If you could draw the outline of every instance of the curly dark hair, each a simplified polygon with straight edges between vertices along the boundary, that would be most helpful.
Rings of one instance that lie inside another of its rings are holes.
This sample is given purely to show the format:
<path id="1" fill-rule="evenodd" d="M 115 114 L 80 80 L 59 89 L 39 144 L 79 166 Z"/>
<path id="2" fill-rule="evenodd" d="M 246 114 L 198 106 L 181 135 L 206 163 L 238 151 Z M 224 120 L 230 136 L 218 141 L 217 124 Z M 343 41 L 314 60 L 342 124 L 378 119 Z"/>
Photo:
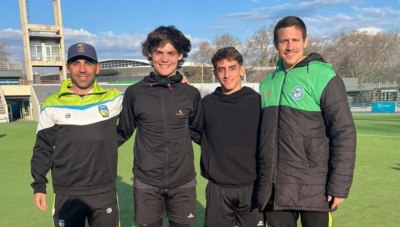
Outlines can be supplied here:
<path id="1" fill-rule="evenodd" d="M 188 55 L 191 49 L 191 45 L 190 40 L 186 37 L 184 35 L 181 31 L 175 28 L 175 26 L 160 26 L 148 34 L 147 39 L 141 43 L 142 47 L 142 53 L 151 63 L 152 61 L 150 54 L 159 47 L 162 47 L 169 43 L 178 51 L 178 53 L 183 55 L 183 59 L 179 60 L 178 67 L 179 67 L 183 64 L 184 60 Z"/>

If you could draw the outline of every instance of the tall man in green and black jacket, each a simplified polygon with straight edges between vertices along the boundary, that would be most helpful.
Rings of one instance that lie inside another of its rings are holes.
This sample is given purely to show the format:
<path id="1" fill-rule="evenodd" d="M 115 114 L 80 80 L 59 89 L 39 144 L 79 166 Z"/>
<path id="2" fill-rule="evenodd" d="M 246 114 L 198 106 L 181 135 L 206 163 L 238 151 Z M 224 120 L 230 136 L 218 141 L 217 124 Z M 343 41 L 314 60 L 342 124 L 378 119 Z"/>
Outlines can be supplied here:
<path id="1" fill-rule="evenodd" d="M 274 44 L 279 53 L 280 58 L 275 71 L 266 76 L 261 85 L 260 90 L 263 114 L 261 126 L 261 140 L 260 148 L 261 156 L 258 195 L 259 207 L 265 211 L 267 226 L 272 227 L 295 227 L 300 215 L 303 227 L 322 227 L 331 225 L 331 217 L 329 212 L 335 210 L 348 196 L 352 182 L 355 163 L 356 133 L 353 119 L 351 114 L 343 81 L 333 70 L 331 64 L 325 62 L 321 55 L 313 53 L 304 57 L 304 50 L 308 42 L 305 23 L 299 18 L 294 16 L 288 16 L 279 21 L 274 30 Z"/>

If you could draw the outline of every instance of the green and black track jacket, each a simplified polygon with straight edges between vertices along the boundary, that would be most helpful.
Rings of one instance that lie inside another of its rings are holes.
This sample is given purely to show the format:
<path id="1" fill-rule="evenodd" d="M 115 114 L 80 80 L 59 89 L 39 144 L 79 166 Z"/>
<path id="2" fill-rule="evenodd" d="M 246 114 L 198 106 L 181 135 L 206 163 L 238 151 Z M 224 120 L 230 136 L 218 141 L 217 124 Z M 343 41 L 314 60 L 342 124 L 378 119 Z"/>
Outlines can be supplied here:
<path id="1" fill-rule="evenodd" d="M 117 153 L 118 149 L 116 129 L 118 117 L 122 107 L 122 93 L 115 89 L 103 89 L 96 82 L 90 93 L 84 96 L 80 96 L 70 91 L 72 84 L 71 80 L 67 79 L 62 84 L 59 92 L 51 95 L 46 99 L 41 109 L 37 132 L 36 140 L 31 161 L 31 172 L 34 179 L 32 186 L 35 193 L 46 193 L 47 174 L 50 169 L 55 194 L 68 195 L 85 195 L 101 193 L 115 189 L 117 169 Z"/>
<path id="2" fill-rule="evenodd" d="M 261 157 L 258 196 L 259 208 L 263 209 L 272 196 L 274 210 L 330 211 L 327 195 L 340 198 L 347 198 L 352 182 L 355 162 L 356 140 L 356 132 L 343 81 L 333 70 L 331 64 L 326 63 L 319 54 L 311 54 L 286 73 L 281 61 L 278 62 L 277 69 L 266 77 L 261 84 L 260 91 L 262 102 L 262 114 L 260 148 Z"/>
<path id="3" fill-rule="evenodd" d="M 200 105 L 201 97 L 198 89 L 190 85 L 181 83 L 182 77 L 177 71 L 177 74 L 169 77 L 158 76 L 154 73 L 152 73 L 141 81 L 128 87 L 124 95 L 123 106 L 117 129 L 118 133 L 118 141 L 120 145 L 130 138 L 137 128 L 134 144 L 134 163 L 133 172 L 136 179 L 150 186 L 168 189 L 181 186 L 195 179 L 194 157 L 193 154 L 192 139 L 198 141 L 201 135 L 196 131 L 199 127 L 200 117 Z"/>

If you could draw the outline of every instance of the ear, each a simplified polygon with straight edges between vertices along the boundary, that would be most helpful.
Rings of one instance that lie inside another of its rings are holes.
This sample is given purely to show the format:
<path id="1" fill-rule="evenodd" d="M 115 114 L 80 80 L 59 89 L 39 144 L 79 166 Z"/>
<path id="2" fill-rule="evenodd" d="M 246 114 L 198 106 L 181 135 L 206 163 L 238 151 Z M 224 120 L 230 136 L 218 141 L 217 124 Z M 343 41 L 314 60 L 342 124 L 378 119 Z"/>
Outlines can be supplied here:
<path id="1" fill-rule="evenodd" d="M 70 74 L 69 66 L 67 62 L 65 66 L 67 70 L 67 73 Z"/>
<path id="2" fill-rule="evenodd" d="M 303 47 L 306 48 L 308 44 L 308 37 L 306 37 L 303 44 Z"/>
<path id="3" fill-rule="evenodd" d="M 182 52 L 181 54 L 180 52 L 178 60 L 182 60 L 183 56 Z"/>
<path id="4" fill-rule="evenodd" d="M 100 63 L 97 63 L 96 68 L 96 75 L 100 73 L 100 69 L 101 67 Z"/>
<path id="5" fill-rule="evenodd" d="M 241 77 L 244 76 L 246 69 L 247 68 L 243 65 L 241 65 L 240 68 L 240 75 Z"/>

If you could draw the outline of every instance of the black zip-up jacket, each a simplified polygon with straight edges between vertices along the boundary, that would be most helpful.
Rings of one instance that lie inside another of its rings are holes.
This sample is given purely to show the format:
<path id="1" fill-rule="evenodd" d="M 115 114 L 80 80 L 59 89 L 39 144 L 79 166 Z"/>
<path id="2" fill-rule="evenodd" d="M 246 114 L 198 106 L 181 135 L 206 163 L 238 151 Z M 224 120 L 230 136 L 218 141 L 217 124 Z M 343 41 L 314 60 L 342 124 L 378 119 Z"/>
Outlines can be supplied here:
<path id="1" fill-rule="evenodd" d="M 52 181 L 55 194 L 64 195 L 90 195 L 115 190 L 116 186 L 118 151 L 117 137 L 115 129 L 121 109 L 122 93 L 116 89 L 103 89 L 95 82 L 91 92 L 82 97 L 70 91 L 72 84 L 71 78 L 62 83 L 60 91 L 47 97 L 41 109 L 37 130 L 36 140 L 31 161 L 31 173 L 34 180 L 32 184 L 35 193 L 46 193 L 46 185 L 48 181 L 46 175 L 51 169 Z"/>
<path id="2" fill-rule="evenodd" d="M 241 187 L 254 184 L 257 176 L 256 169 L 257 136 L 260 114 L 260 95 L 251 88 L 245 87 L 232 94 L 228 95 L 223 94 L 219 86 L 213 93 L 206 96 L 202 99 L 202 108 L 203 128 L 201 140 L 201 175 L 210 181 L 223 187 Z"/>
<path id="3" fill-rule="evenodd" d="M 177 74 L 169 77 L 163 77 L 152 73 L 141 81 L 128 87 L 124 96 L 123 103 L 123 107 L 117 128 L 119 146 L 131 137 L 135 129 L 137 128 L 134 145 L 134 165 L 133 170 L 134 176 L 142 182 L 149 185 L 166 189 L 178 187 L 194 179 L 195 179 L 194 158 L 191 138 L 198 141 L 200 136 L 195 132 L 198 128 L 200 103 L 201 99 L 200 93 L 195 87 L 181 83 L 182 77 L 177 71 Z"/>

